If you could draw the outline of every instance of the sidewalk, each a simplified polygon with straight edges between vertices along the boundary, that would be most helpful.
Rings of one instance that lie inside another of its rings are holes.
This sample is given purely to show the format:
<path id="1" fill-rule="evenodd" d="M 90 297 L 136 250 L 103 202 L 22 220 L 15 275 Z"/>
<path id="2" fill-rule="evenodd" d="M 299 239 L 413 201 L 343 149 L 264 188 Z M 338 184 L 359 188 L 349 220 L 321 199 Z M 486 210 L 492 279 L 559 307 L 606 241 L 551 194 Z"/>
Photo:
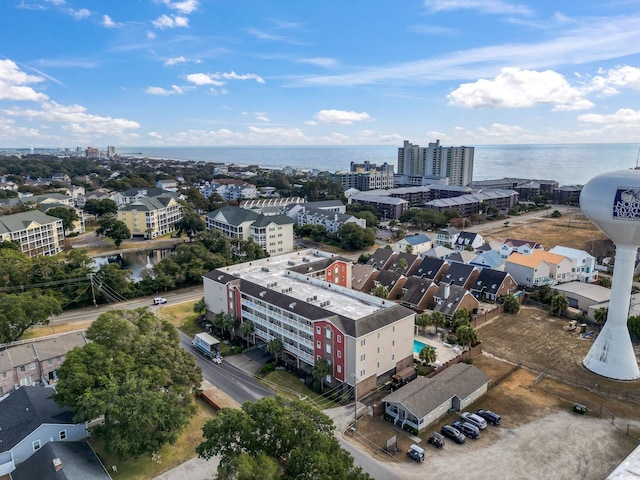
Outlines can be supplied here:
<path id="1" fill-rule="evenodd" d="M 168 471 L 154 478 L 154 480 L 211 480 L 215 478 L 219 462 L 218 457 L 212 457 L 209 461 L 196 457 L 195 457 Z"/>

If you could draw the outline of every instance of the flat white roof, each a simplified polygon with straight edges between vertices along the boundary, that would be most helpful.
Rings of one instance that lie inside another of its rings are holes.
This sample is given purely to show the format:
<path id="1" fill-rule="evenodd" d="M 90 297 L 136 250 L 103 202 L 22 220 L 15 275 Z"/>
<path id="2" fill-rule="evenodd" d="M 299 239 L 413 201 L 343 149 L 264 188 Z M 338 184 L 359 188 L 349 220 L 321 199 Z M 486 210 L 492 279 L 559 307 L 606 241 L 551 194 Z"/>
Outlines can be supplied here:
<path id="1" fill-rule="evenodd" d="M 314 250 L 304 250 L 257 261 L 225 267 L 219 269 L 242 279 L 265 287 L 275 291 L 280 291 L 299 300 L 316 305 L 339 315 L 356 320 L 367 316 L 379 310 L 394 306 L 395 302 L 383 300 L 377 297 L 353 290 L 339 287 L 333 284 L 330 289 L 327 282 L 323 282 L 325 286 L 317 285 L 320 279 L 316 279 L 315 283 L 303 281 L 286 274 L 286 270 L 294 266 L 305 265 L 335 256 L 325 252 Z"/>

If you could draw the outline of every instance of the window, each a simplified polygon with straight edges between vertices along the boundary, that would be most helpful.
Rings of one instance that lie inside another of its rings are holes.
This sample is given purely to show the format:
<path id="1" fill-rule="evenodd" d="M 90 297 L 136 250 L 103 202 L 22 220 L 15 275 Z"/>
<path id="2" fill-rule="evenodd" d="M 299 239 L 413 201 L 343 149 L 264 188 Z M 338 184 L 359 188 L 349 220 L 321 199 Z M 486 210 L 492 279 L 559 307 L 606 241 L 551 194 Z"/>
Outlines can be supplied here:
<path id="1" fill-rule="evenodd" d="M 365 376 L 366 370 L 364 369 L 363 368 L 360 372 L 360 376 L 361 378 Z"/>
<path id="2" fill-rule="evenodd" d="M 37 441 L 32 442 L 33 450 L 36 451 L 41 448 L 41 444 L 40 440 L 35 440 Z"/>
<path id="3" fill-rule="evenodd" d="M 337 373 L 340 374 L 342 373 L 342 370 L 341 365 L 337 365 Z"/>
<path id="4" fill-rule="evenodd" d="M 21 366 L 20 367 L 20 372 L 25 372 L 26 370 L 25 366 L 23 365 Z"/>
<path id="5" fill-rule="evenodd" d="M 366 342 L 366 339 L 362 339 L 360 343 L 361 346 L 365 346 Z"/>
<path id="6" fill-rule="evenodd" d="M 321 349 L 322 348 L 321 346 L 321 342 L 319 341 L 317 341 L 316 347 L 317 349 Z"/>
<path id="7" fill-rule="evenodd" d="M 56 361 L 59 362 L 63 361 L 62 360 L 62 356 L 58 356 L 57 358 L 56 356 Z"/>
<path id="8" fill-rule="evenodd" d="M 66 430 L 63 430 L 59 432 L 59 439 L 61 440 L 65 440 L 67 436 L 66 434 Z"/>
<path id="9" fill-rule="evenodd" d="M 342 339 L 342 336 L 341 335 L 337 335 L 337 343 L 341 343 Z"/>
<path id="10" fill-rule="evenodd" d="M 9 372 L 5 371 L 3 372 L 2 373 L 2 378 L 4 379 L 8 378 L 8 373 Z"/>
<path id="11" fill-rule="evenodd" d="M 342 358 L 341 354 L 341 350 L 336 350 L 336 354 L 338 359 Z"/>
<path id="12" fill-rule="evenodd" d="M 362 360 L 360 361 L 365 361 L 366 357 L 366 354 L 362 354 L 360 358 Z"/>
<path id="13" fill-rule="evenodd" d="M 316 327 L 316 332 L 317 334 L 321 334 L 321 327 L 319 326 Z"/>
<path id="14" fill-rule="evenodd" d="M 36 365 L 34 364 L 36 363 L 31 363 L 30 366 L 30 370 L 35 370 Z"/>
<path id="15" fill-rule="evenodd" d="M 331 354 L 331 345 L 327 344 L 325 346 L 326 353 Z"/>
<path id="16" fill-rule="evenodd" d="M 327 339 L 331 339 L 331 333 L 332 333 L 330 329 L 326 329 L 326 337 Z"/>

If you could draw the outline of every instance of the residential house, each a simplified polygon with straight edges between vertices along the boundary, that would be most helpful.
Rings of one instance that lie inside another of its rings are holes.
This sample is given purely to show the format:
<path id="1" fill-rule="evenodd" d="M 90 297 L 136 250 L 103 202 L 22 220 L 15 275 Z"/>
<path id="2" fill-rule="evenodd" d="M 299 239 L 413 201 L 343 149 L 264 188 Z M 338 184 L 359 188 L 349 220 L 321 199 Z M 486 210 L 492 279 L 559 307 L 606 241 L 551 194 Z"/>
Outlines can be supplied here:
<path id="1" fill-rule="evenodd" d="M 438 288 L 438 286 L 432 281 L 426 278 L 422 278 L 414 276 L 411 276 L 407 278 L 402 290 L 402 295 L 399 300 L 399 303 L 418 312 L 422 312 L 427 309 L 429 305 L 433 303 L 433 297 Z"/>
<path id="2" fill-rule="evenodd" d="M 447 368 L 431 378 L 423 377 L 418 378 L 382 399 L 385 406 L 385 415 L 392 420 L 395 426 L 402 428 L 409 426 L 414 428 L 421 432 L 436 422 L 450 411 L 462 411 L 471 405 L 487 392 L 488 386 L 491 379 L 480 370 L 472 365 L 462 363 L 458 363 Z"/>
<path id="3" fill-rule="evenodd" d="M 479 300 L 497 301 L 504 296 L 515 293 L 518 289 L 518 285 L 514 278 L 509 273 L 488 268 L 483 268 L 478 276 L 469 289 L 472 294 Z"/>
<path id="4" fill-rule="evenodd" d="M 424 257 L 419 267 L 413 274 L 418 277 L 425 278 L 438 283 L 446 271 L 449 267 L 449 263 L 441 259 L 430 257 Z"/>
<path id="5" fill-rule="evenodd" d="M 542 250 L 534 250 L 531 254 L 532 257 L 541 259 L 547 262 L 550 266 L 550 276 L 554 283 L 564 283 L 572 280 L 572 261 L 564 256 Z"/>
<path id="6" fill-rule="evenodd" d="M 401 252 L 419 255 L 429 250 L 433 247 L 433 242 L 426 234 L 416 234 L 414 235 L 409 235 L 392 245 L 394 251 L 401 253 Z"/>
<path id="7" fill-rule="evenodd" d="M 509 273 L 516 281 L 520 286 L 527 287 L 536 287 L 546 285 L 553 285 L 557 282 L 552 278 L 552 266 L 548 262 L 541 258 L 534 256 L 517 253 L 513 253 L 506 259 L 505 266 L 505 271 Z"/>
<path id="8" fill-rule="evenodd" d="M 176 194 L 160 188 L 148 187 L 135 187 L 122 192 L 118 192 L 113 195 L 113 199 L 116 203 L 118 207 L 131 203 L 141 198 L 148 198 L 166 195 L 174 195 Z"/>
<path id="9" fill-rule="evenodd" d="M 611 294 L 611 289 L 595 284 L 578 281 L 572 281 L 555 286 L 554 289 L 561 295 L 566 297 L 570 307 L 579 309 L 584 312 L 588 312 L 594 306 L 594 311 L 600 308 L 608 308 L 608 304 Z M 637 302 L 631 301 L 632 306 Z"/>
<path id="10" fill-rule="evenodd" d="M 14 389 L 24 386 L 43 384 L 55 384 L 57 380 L 57 370 L 64 361 L 66 355 L 72 348 L 84 346 L 87 342 L 84 332 L 73 332 L 44 339 L 36 339 L 32 342 L 13 345 L 9 344 L 4 350 L 0 351 L 0 396 Z"/>
<path id="11" fill-rule="evenodd" d="M 87 441 L 69 441 L 67 442 L 49 442 L 43 446 L 28 459 L 17 467 L 11 474 L 11 480 L 112 480 L 110 476 L 93 449 Z"/>
<path id="12" fill-rule="evenodd" d="M 596 258 L 585 251 L 562 246 L 556 246 L 549 250 L 550 253 L 558 254 L 563 256 L 570 260 L 572 264 L 571 272 L 572 280 L 590 283 L 598 280 L 598 272 L 596 269 Z"/>
<path id="13" fill-rule="evenodd" d="M 367 261 L 366 264 L 375 268 L 379 270 L 386 269 L 390 265 L 397 254 L 393 250 L 386 248 L 378 248 L 371 255 Z"/>
<path id="14" fill-rule="evenodd" d="M 238 201 L 246 199 L 254 199 L 258 197 L 258 191 L 255 185 L 236 179 L 216 179 L 211 181 L 208 190 L 201 192 L 208 198 L 211 194 L 216 193 L 225 201 Z"/>
<path id="15" fill-rule="evenodd" d="M 283 360 L 309 372 L 317 360 L 324 358 L 329 362 L 330 372 L 323 382 L 333 387 L 344 385 L 356 386 L 359 395 L 372 390 L 397 370 L 413 364 L 414 312 L 393 302 L 345 287 L 351 274 L 351 262 L 337 259 L 325 268 L 325 277 L 310 277 L 292 268 L 334 257 L 329 253 L 316 250 L 304 250 L 217 269 L 203 276 L 203 283 L 207 318 L 219 313 L 234 315 L 240 322 L 251 320 L 255 328 L 252 338 L 259 344 L 265 344 L 275 338 L 281 339 L 284 347 Z"/>
<path id="16" fill-rule="evenodd" d="M 465 250 L 474 251 L 480 247 L 484 244 L 484 238 L 478 233 L 465 231 L 461 231 L 458 235 L 453 245 L 453 249 L 457 251 L 461 251 Z"/>
<path id="17" fill-rule="evenodd" d="M 371 291 L 368 293 L 374 294 L 376 289 L 381 286 L 385 288 L 388 293 L 385 298 L 389 300 L 395 300 L 402 295 L 402 290 L 407 279 L 405 276 L 398 272 L 387 270 L 381 270 L 376 277 Z"/>
<path id="18" fill-rule="evenodd" d="M 507 258 L 514 252 L 525 255 L 529 255 L 535 250 L 542 250 L 543 246 L 536 242 L 524 240 L 514 239 L 507 239 L 500 248 L 499 251 L 503 258 Z"/>
<path id="19" fill-rule="evenodd" d="M 346 223 L 354 223 L 366 229 L 366 220 L 358 218 L 349 214 L 335 212 L 330 209 L 325 209 L 309 207 L 307 203 L 300 205 L 295 205 L 291 206 L 285 210 L 285 215 L 289 216 L 297 225 L 320 225 L 324 227 L 327 233 L 337 233 L 339 228 Z"/>
<path id="20" fill-rule="evenodd" d="M 468 264 L 477 257 L 476 253 L 470 251 L 464 250 L 459 251 L 455 251 L 446 257 L 446 261 L 450 263 L 459 263 Z"/>
<path id="21" fill-rule="evenodd" d="M 379 194 L 380 193 L 371 193 L 379 191 L 372 191 L 370 192 L 359 192 L 349 197 L 349 204 L 354 203 L 358 203 L 362 205 L 370 205 L 375 207 L 380 217 L 383 221 L 390 220 L 397 220 L 406 210 L 410 208 L 410 203 L 406 200 Z"/>
<path id="22" fill-rule="evenodd" d="M 32 210 L 24 212 L 0 217 L 0 241 L 15 241 L 20 244 L 22 252 L 31 257 L 42 255 L 54 255 L 62 251 L 64 239 L 64 232 L 62 220 L 56 217 L 49 216 L 38 210 Z"/>
<path id="23" fill-rule="evenodd" d="M 443 229 L 439 230 L 435 235 L 435 246 L 443 246 L 452 249 L 455 244 L 458 237 L 461 232 L 454 227 L 450 227 Z"/>
<path id="24" fill-rule="evenodd" d="M 458 285 L 468 290 L 475 281 L 479 274 L 479 270 L 473 266 L 457 262 L 448 262 L 450 264 L 448 269 L 440 279 L 440 283 L 446 283 L 450 285 Z"/>
<path id="25" fill-rule="evenodd" d="M 408 253 L 398 253 L 392 257 L 390 262 L 385 267 L 385 269 L 407 276 L 412 275 L 419 267 L 423 260 L 419 256 Z"/>
<path id="26" fill-rule="evenodd" d="M 437 246 L 427 251 L 422 254 L 423 258 L 426 257 L 430 257 L 444 260 L 454 253 L 456 252 L 451 249 L 444 246 Z"/>
<path id="27" fill-rule="evenodd" d="M 159 180 L 155 183 L 157 188 L 172 192 L 176 192 L 178 191 L 179 183 L 177 179 L 162 179 L 164 180 Z"/>
<path id="28" fill-rule="evenodd" d="M 183 218 L 183 214 L 182 207 L 178 201 L 178 197 L 173 192 L 151 197 L 139 197 L 132 201 L 121 206 L 117 212 L 117 219 L 126 224 L 133 237 L 142 237 L 146 239 L 151 239 L 168 234 L 176 230 L 175 223 Z"/>
<path id="29" fill-rule="evenodd" d="M 476 311 L 479 306 L 478 300 L 467 290 L 463 287 L 456 285 L 450 285 L 446 283 L 440 283 L 433 297 L 433 303 L 430 307 L 431 310 L 440 312 L 449 318 L 453 317 L 456 311 L 464 309 L 470 312 Z"/>
<path id="30" fill-rule="evenodd" d="M 354 264 L 352 267 L 352 277 L 351 288 L 359 291 L 370 292 L 373 287 L 373 283 L 379 272 L 379 270 L 369 265 L 361 264 Z"/>
<path id="31" fill-rule="evenodd" d="M 15 469 L 16 465 L 23 463 L 41 448 L 49 442 L 66 441 L 79 441 L 88 437 L 87 422 L 77 423 L 73 421 L 73 413 L 66 407 L 59 406 L 54 400 L 55 390 L 49 387 L 35 386 L 26 386 L 11 392 L 0 400 L 0 475 L 10 474 Z"/>
<path id="32" fill-rule="evenodd" d="M 487 250 L 489 251 L 484 251 L 476 256 L 476 257 L 469 262 L 469 265 L 475 266 L 479 269 L 483 269 L 486 268 L 490 269 L 503 271 L 505 267 L 505 258 L 502 257 L 498 251 L 494 250 Z"/>

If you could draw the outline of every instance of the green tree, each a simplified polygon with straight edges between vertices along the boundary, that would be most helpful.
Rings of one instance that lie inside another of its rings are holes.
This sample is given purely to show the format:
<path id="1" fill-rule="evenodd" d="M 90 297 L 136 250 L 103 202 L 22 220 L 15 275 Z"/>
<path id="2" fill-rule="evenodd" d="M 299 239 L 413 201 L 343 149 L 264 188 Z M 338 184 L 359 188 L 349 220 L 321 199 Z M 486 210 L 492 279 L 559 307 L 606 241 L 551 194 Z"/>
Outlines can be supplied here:
<path id="1" fill-rule="evenodd" d="M 280 462 L 283 471 L 275 478 L 292 479 L 328 479 L 365 480 L 371 478 L 354 465 L 352 457 L 341 448 L 334 434 L 334 426 L 331 419 L 313 407 L 298 400 L 286 401 L 280 397 L 266 397 L 256 402 L 247 402 L 242 406 L 242 411 L 224 408 L 203 427 L 204 441 L 195 449 L 199 456 L 208 459 L 215 455 L 221 457 L 218 472 L 224 472 L 232 465 L 237 465 L 237 457 L 263 455 Z"/>
<path id="2" fill-rule="evenodd" d="M 566 310 L 569 306 L 568 300 L 565 296 L 561 295 L 554 295 L 551 299 L 549 312 L 552 316 L 561 317 Z"/>
<path id="3" fill-rule="evenodd" d="M 455 334 L 458 339 L 459 343 L 470 348 L 470 346 L 477 342 L 478 336 L 476 329 L 475 329 L 469 325 L 462 325 L 455 330 Z"/>
<path id="4" fill-rule="evenodd" d="M 608 308 L 604 307 L 597 309 L 594 313 L 594 318 L 598 323 L 603 324 L 606 322 L 608 314 Z"/>
<path id="5" fill-rule="evenodd" d="M 0 343 L 8 343 L 19 339 L 24 333 L 29 328 L 36 325 L 45 325 L 49 323 L 49 318 L 53 315 L 57 315 L 63 312 L 59 301 L 53 295 L 44 295 L 35 289 L 29 292 L 16 294 L 0 294 Z"/>
<path id="6" fill-rule="evenodd" d="M 240 322 L 239 328 L 239 332 L 241 336 L 246 337 L 247 347 L 249 346 L 249 336 L 254 333 L 255 329 L 255 324 L 250 320 L 243 320 L 241 324 Z"/>
<path id="7" fill-rule="evenodd" d="M 431 318 L 430 320 L 431 315 L 427 313 L 423 313 L 421 314 L 416 316 L 415 319 L 415 323 L 419 328 L 423 333 L 425 329 L 425 328 L 430 325 L 431 325 Z"/>
<path id="8" fill-rule="evenodd" d="M 377 297 L 385 299 L 388 298 L 389 291 L 385 285 L 380 284 L 376 287 L 373 290 L 372 294 Z"/>
<path id="9" fill-rule="evenodd" d="M 131 237 L 131 232 L 125 223 L 116 219 L 113 215 L 106 215 L 100 220 L 98 229 L 96 231 L 96 235 L 104 235 L 113 240 L 117 248 L 119 248 L 123 240 L 127 239 Z"/>
<path id="10" fill-rule="evenodd" d="M 520 307 L 520 303 L 514 295 L 510 294 L 504 297 L 504 304 L 503 302 L 505 312 L 511 314 L 515 314 L 519 312 Z"/>
<path id="11" fill-rule="evenodd" d="M 189 421 L 195 410 L 191 394 L 201 383 L 201 374 L 193 356 L 180 347 L 177 330 L 168 322 L 155 316 L 147 307 L 133 310 L 110 311 L 101 315 L 87 330 L 87 337 L 92 341 L 81 348 L 76 348 L 68 353 L 65 361 L 59 369 L 56 400 L 59 404 L 69 406 L 75 414 L 74 421 L 81 422 L 102 418 L 103 422 L 91 427 L 91 435 L 103 440 L 107 451 L 123 458 L 157 452 L 165 443 L 174 443 L 179 432 Z"/>
<path id="12" fill-rule="evenodd" d="M 377 228 L 380 222 L 377 216 L 373 213 L 369 211 L 364 210 L 354 214 L 354 216 L 360 219 L 364 219 L 366 222 L 366 227 L 373 228 Z"/>
<path id="13" fill-rule="evenodd" d="M 432 346 L 426 345 L 419 351 L 419 357 L 422 362 L 430 364 L 436 361 L 437 356 L 436 349 Z"/>
<path id="14" fill-rule="evenodd" d="M 267 343 L 266 351 L 274 356 L 276 360 L 276 364 L 278 363 L 280 355 L 284 350 L 284 345 L 281 339 L 276 337 L 271 340 Z"/>
<path id="15" fill-rule="evenodd" d="M 276 480 L 282 478 L 277 460 L 262 453 L 254 454 L 241 453 L 231 458 L 228 463 L 219 466 L 216 478 L 218 480 Z"/>
<path id="16" fill-rule="evenodd" d="M 316 360 L 312 368 L 312 376 L 320 382 L 321 391 L 323 394 L 324 382 L 325 377 L 331 373 L 331 368 L 328 362 L 325 358 L 321 358 L 318 360 Z"/>
<path id="17" fill-rule="evenodd" d="M 109 214 L 115 215 L 117 212 L 117 204 L 113 200 L 109 199 L 98 200 L 96 199 L 91 199 L 86 202 L 83 210 L 86 213 L 98 216 L 98 217 L 103 216 Z"/>
<path id="18" fill-rule="evenodd" d="M 628 328 L 631 335 L 635 337 L 640 337 L 640 316 L 633 316 L 628 319 Z"/>
<path id="19" fill-rule="evenodd" d="M 176 229 L 179 235 L 186 234 L 192 240 L 195 234 L 205 230 L 205 223 L 201 216 L 191 209 L 185 208 L 184 211 L 183 217 L 174 224 L 174 228 Z"/>
<path id="20" fill-rule="evenodd" d="M 434 326 L 435 328 L 435 333 L 437 336 L 438 332 L 438 327 L 444 327 L 446 323 L 447 319 L 445 315 L 441 312 L 437 311 L 434 311 L 430 316 L 430 324 Z"/>
<path id="21" fill-rule="evenodd" d="M 375 235 L 372 229 L 367 228 L 363 228 L 354 223 L 345 223 L 338 228 L 337 235 L 340 240 L 340 247 L 346 250 L 359 250 L 375 244 Z"/>
<path id="22" fill-rule="evenodd" d="M 452 318 L 452 330 L 455 331 L 462 325 L 469 325 L 473 319 L 472 313 L 465 309 L 460 309 L 455 312 Z"/>
<path id="23" fill-rule="evenodd" d="M 269 255 L 260 245 L 255 242 L 250 238 L 246 241 L 239 242 L 237 250 L 237 255 L 242 262 L 246 262 L 268 257 Z"/>
<path id="24" fill-rule="evenodd" d="M 79 216 L 74 208 L 65 207 L 59 206 L 61 207 L 54 207 L 47 210 L 47 215 L 62 219 L 63 227 L 65 234 L 70 231 L 73 230 L 75 222 L 79 220 Z"/>
<path id="25" fill-rule="evenodd" d="M 204 297 L 194 303 L 193 308 L 193 312 L 197 314 L 199 317 L 203 317 L 206 311 L 206 303 Z"/>

